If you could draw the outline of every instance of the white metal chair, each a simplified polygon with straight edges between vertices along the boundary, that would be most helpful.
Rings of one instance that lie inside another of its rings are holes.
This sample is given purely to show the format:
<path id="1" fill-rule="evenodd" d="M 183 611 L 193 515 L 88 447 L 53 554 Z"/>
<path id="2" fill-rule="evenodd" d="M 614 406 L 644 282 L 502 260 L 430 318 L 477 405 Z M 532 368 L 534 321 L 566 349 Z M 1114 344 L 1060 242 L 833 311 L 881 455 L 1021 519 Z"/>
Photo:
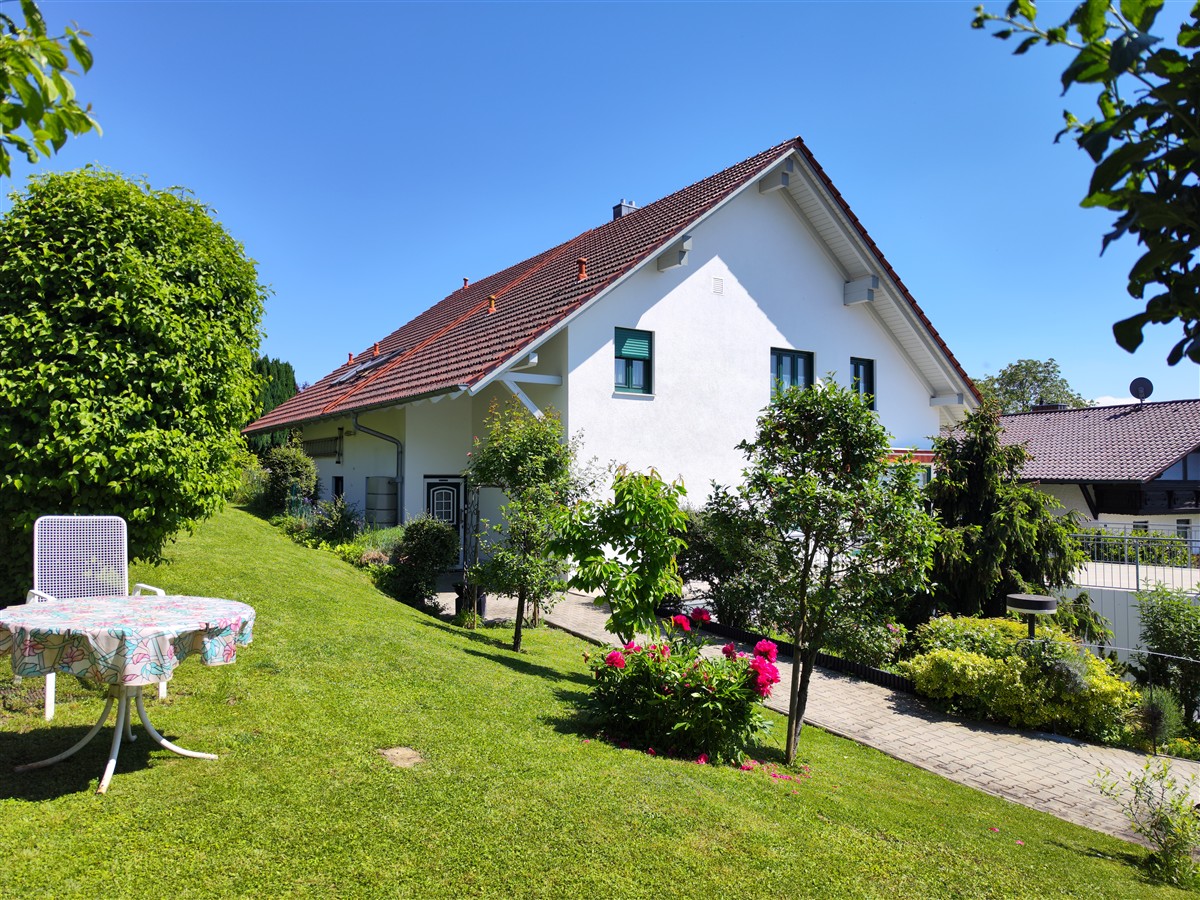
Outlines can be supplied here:
<path id="1" fill-rule="evenodd" d="M 57 602 L 108 596 L 124 596 L 129 594 L 126 521 L 118 516 L 55 516 L 41 516 L 34 524 L 33 573 L 33 589 L 28 592 L 26 602 Z M 53 719 L 55 704 L 55 673 L 46 675 L 45 719 Z M 165 592 L 158 588 L 139 583 L 135 585 L 135 596 L 146 590 L 162 596 Z M 160 682 L 159 697 L 165 697 L 166 682 Z"/>

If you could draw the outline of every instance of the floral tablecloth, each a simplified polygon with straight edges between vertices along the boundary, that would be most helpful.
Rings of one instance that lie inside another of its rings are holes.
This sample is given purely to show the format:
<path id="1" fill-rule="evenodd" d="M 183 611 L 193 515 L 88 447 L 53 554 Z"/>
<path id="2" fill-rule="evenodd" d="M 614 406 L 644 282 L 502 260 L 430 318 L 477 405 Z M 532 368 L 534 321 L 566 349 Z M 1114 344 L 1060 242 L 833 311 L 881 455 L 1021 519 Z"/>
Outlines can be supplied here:
<path id="1" fill-rule="evenodd" d="M 190 655 L 198 653 L 204 665 L 219 665 L 235 661 L 237 646 L 251 643 L 255 613 L 252 607 L 240 602 L 191 596 L 121 596 L 83 600 L 57 600 L 0 609 L 0 657 L 11 652 L 14 675 L 37 676 L 52 672 L 69 673 L 96 683 L 146 685 L 170 680 L 177 665 Z"/>

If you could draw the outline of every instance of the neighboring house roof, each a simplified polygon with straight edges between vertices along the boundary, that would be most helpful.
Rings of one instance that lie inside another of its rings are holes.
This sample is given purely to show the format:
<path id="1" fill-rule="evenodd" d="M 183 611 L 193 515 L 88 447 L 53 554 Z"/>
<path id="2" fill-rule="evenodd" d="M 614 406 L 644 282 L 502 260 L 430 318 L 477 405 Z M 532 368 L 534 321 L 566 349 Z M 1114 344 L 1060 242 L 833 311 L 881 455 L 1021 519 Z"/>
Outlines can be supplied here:
<path id="1" fill-rule="evenodd" d="M 1105 407 L 1028 412 L 1001 416 L 1003 444 L 1024 443 L 1032 456 L 1021 474 L 1027 480 L 1067 483 L 1144 482 L 1154 479 L 1179 459 L 1200 445 L 1200 400 L 1180 400 Z"/>
<path id="2" fill-rule="evenodd" d="M 880 269 L 890 302 L 879 315 L 926 376 L 935 394 L 969 393 L 978 400 L 974 386 L 897 275 L 801 140 L 797 137 L 498 273 L 461 288 L 328 375 L 246 427 L 245 433 L 255 433 L 458 390 L 479 388 L 494 375 L 546 339 L 579 310 L 673 242 L 753 180 L 798 157 L 805 177 L 793 177 L 787 191 L 803 214 L 817 221 L 817 229 L 853 278 Z M 580 259 L 586 259 L 586 278 L 580 278 Z"/>

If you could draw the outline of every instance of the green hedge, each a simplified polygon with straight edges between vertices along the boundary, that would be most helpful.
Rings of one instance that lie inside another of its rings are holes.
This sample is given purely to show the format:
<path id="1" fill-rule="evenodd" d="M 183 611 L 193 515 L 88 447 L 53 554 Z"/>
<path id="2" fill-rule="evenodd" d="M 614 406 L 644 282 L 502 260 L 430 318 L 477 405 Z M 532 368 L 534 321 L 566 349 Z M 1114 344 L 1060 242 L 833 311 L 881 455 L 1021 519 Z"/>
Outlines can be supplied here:
<path id="1" fill-rule="evenodd" d="M 943 702 L 952 712 L 993 721 L 1023 729 L 1051 730 L 1103 742 L 1119 742 L 1126 737 L 1130 711 L 1138 700 L 1137 690 L 1117 677 L 1110 663 L 1075 645 L 1061 630 L 1051 626 L 1039 626 L 1035 642 L 1022 639 L 1028 632 L 1020 623 L 1010 620 L 941 617 L 917 628 L 914 640 L 925 651 L 900 664 L 901 671 L 912 679 L 920 694 Z"/>

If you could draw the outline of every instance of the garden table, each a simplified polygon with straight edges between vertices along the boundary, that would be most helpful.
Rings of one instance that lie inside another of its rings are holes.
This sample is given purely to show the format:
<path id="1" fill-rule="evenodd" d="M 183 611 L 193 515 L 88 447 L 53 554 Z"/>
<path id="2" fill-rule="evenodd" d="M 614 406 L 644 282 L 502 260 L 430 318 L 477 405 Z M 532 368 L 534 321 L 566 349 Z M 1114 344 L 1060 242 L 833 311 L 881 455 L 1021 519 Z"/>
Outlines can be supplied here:
<path id="1" fill-rule="evenodd" d="M 116 700 L 117 717 L 109 758 L 97 792 L 104 795 L 112 778 L 123 734 L 132 742 L 130 701 L 134 705 L 150 738 L 176 755 L 213 760 L 218 756 L 184 749 L 166 740 L 150 723 L 143 702 L 142 687 L 170 680 L 178 664 L 189 655 L 198 654 L 204 665 L 220 665 L 235 662 L 237 646 L 251 643 L 255 613 L 252 607 L 240 602 L 193 596 L 118 596 L 93 599 L 54 601 L 0 609 L 0 656 L 10 652 L 15 676 L 38 676 L 53 672 L 71 673 L 94 683 L 109 685 L 108 698 L 101 716 L 83 739 L 61 754 L 16 768 L 17 772 L 48 766 L 74 755 L 97 735 Z"/>

